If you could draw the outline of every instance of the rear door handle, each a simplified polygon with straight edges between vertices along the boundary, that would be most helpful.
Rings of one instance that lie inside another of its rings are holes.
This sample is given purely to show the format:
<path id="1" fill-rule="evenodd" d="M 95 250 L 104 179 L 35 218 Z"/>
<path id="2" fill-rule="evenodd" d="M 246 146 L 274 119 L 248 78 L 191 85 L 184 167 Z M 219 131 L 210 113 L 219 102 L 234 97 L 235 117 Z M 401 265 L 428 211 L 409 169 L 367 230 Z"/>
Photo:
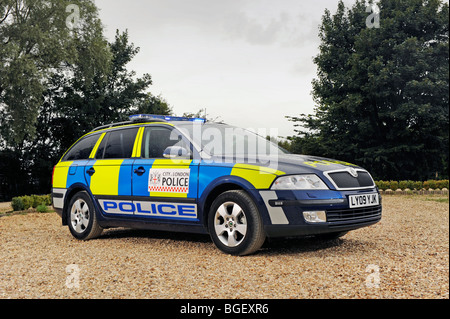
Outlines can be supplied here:
<path id="1" fill-rule="evenodd" d="M 134 170 L 135 175 L 136 174 L 139 176 L 143 175 L 146 171 L 143 167 L 140 167 Z"/>
<path id="2" fill-rule="evenodd" d="M 85 172 L 90 176 L 91 176 L 95 173 L 95 169 L 92 167 Z"/>

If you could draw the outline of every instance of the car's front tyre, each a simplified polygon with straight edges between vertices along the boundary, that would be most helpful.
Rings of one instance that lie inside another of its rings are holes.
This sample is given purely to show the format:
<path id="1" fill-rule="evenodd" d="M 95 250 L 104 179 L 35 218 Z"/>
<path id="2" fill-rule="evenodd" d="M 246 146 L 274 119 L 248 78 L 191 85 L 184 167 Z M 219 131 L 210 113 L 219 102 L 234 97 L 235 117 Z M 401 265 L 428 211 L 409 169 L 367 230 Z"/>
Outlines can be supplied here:
<path id="1" fill-rule="evenodd" d="M 228 254 L 235 255 L 248 255 L 260 249 L 264 242 L 266 237 L 262 220 L 256 205 L 247 193 L 241 190 L 230 190 L 219 195 L 212 205 L 208 217 L 208 226 L 211 238 L 216 246 L 222 251 Z"/>

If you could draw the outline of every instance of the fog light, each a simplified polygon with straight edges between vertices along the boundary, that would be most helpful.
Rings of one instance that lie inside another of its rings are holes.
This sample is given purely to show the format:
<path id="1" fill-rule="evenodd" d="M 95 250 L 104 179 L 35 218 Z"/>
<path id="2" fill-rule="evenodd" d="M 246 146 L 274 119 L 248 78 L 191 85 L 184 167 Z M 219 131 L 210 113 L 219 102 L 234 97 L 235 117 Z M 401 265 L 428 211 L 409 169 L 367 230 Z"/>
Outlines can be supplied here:
<path id="1" fill-rule="evenodd" d="M 307 222 L 313 223 L 326 222 L 326 212 L 324 211 L 304 211 L 303 214 L 304 217 Z"/>

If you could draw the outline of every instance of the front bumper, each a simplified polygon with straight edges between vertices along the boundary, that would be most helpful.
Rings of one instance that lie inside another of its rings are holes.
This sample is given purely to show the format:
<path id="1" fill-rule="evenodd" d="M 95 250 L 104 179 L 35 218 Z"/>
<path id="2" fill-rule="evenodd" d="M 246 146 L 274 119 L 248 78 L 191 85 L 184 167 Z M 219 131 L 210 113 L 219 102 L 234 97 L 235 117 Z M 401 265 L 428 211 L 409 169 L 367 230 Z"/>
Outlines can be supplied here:
<path id="1" fill-rule="evenodd" d="M 271 237 L 302 236 L 329 233 L 343 232 L 373 225 L 381 220 L 382 214 L 381 196 L 376 188 L 372 189 L 355 191 L 283 191 L 259 191 L 264 204 L 261 208 L 262 211 L 267 211 L 267 216 L 264 220 L 266 236 Z M 348 196 L 353 195 L 364 194 L 365 193 L 377 193 L 379 197 L 379 205 L 359 208 L 349 208 Z M 303 215 L 304 211 L 326 211 L 326 222 L 313 223 L 306 221 Z"/>
<path id="2" fill-rule="evenodd" d="M 265 231 L 267 236 L 272 238 L 279 237 L 303 236 L 323 234 L 327 233 L 344 232 L 353 230 L 372 225 L 378 223 L 381 219 L 381 217 L 377 218 L 377 219 L 369 221 L 369 220 L 355 224 L 350 224 L 335 226 L 328 223 L 319 224 L 315 225 L 309 224 L 311 225 L 265 225 Z"/>

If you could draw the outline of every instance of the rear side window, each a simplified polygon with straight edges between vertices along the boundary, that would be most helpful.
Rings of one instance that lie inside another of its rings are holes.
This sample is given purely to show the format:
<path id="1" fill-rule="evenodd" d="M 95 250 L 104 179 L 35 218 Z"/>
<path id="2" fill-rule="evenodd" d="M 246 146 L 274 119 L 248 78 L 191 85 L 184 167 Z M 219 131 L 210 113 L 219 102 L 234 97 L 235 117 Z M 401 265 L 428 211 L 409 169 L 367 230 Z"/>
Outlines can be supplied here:
<path id="1" fill-rule="evenodd" d="M 92 150 L 100 136 L 100 134 L 96 134 L 94 135 L 90 135 L 84 138 L 74 145 L 63 158 L 62 161 L 71 161 L 88 159 Z"/>
<path id="2" fill-rule="evenodd" d="M 97 150 L 95 157 L 95 159 L 102 159 L 103 157 L 106 144 L 107 140 L 108 142 L 109 133 L 107 133 L 102 140 Z"/>
<path id="3" fill-rule="evenodd" d="M 124 158 L 129 158 L 131 157 L 135 139 L 139 128 L 135 128 L 123 129 L 115 131 L 109 132 L 107 136 L 104 137 L 108 140 L 105 143 L 106 146 L 100 145 L 97 154 L 96 158 L 101 158 L 101 152 L 103 152 L 103 159 Z"/>

